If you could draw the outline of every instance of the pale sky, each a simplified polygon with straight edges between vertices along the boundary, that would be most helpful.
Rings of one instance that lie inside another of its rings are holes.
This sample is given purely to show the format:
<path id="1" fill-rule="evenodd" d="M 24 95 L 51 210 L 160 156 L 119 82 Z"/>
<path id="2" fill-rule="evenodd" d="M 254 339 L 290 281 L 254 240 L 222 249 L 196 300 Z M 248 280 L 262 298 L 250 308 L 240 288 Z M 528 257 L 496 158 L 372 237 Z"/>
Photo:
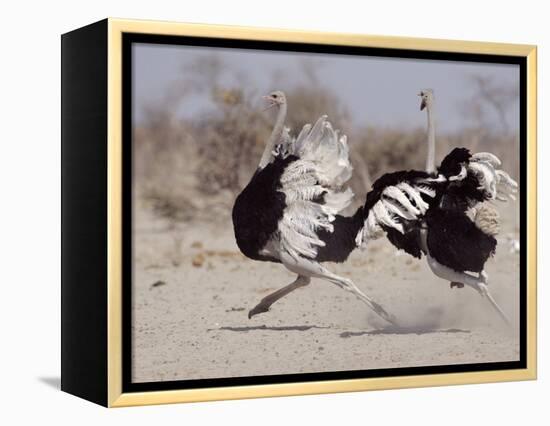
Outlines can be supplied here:
<path id="1" fill-rule="evenodd" d="M 259 94 L 266 94 L 273 90 L 288 90 L 303 78 L 302 66 L 304 61 L 314 61 L 321 83 L 337 93 L 342 103 L 351 114 L 354 124 L 409 128 L 425 126 L 425 114 L 419 111 L 419 100 L 417 93 L 424 88 L 431 88 L 435 90 L 437 124 L 438 130 L 443 132 L 457 130 L 467 124 L 459 108 L 462 102 L 476 93 L 470 75 L 488 76 L 496 84 L 519 88 L 519 66 L 517 65 L 371 57 L 361 56 L 264 51 L 257 50 L 141 44 L 133 44 L 134 67 L 134 116 L 138 123 L 143 117 L 143 107 L 152 102 L 158 103 L 173 83 L 184 76 L 185 68 L 202 56 L 216 54 L 226 66 L 221 77 L 222 82 L 234 81 L 236 73 L 242 77 L 241 84 L 245 84 Z M 178 114 L 191 118 L 213 107 L 205 92 L 189 96 L 178 108 Z M 519 124 L 519 100 L 508 109 L 507 118 L 510 128 L 518 130 Z M 275 75 L 283 76 L 278 85 L 273 88 Z M 264 105 L 258 95 L 258 109 Z"/>

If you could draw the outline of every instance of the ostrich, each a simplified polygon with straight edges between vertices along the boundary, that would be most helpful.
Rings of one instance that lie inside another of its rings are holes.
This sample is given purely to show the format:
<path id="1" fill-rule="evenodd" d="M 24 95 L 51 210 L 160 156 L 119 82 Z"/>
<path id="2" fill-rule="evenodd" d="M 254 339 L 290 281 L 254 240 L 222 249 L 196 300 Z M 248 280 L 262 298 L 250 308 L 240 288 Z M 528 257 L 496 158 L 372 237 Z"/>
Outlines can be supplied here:
<path id="1" fill-rule="evenodd" d="M 435 133 L 434 100 L 434 93 L 433 89 L 423 89 L 417 95 L 421 97 L 420 110 L 426 109 L 427 123 L 427 150 L 426 165 L 425 169 L 427 173 L 435 173 Z M 449 287 L 453 288 L 456 287 L 463 288 L 464 284 L 456 282 L 451 282 Z"/>
<path id="2" fill-rule="evenodd" d="M 419 94 L 421 98 L 420 111 L 426 109 L 427 115 L 427 122 L 428 146 L 426 164 L 426 171 L 432 174 L 435 170 L 435 129 L 434 106 L 434 93 L 433 89 L 422 89 Z M 499 219 L 498 212 L 486 204 L 481 204 L 476 207 L 472 206 L 467 212 L 468 217 L 487 235 L 496 236 L 499 231 Z M 463 288 L 464 284 L 460 282 L 455 282 L 451 281 L 450 286 L 452 288 L 456 287 Z M 491 247 L 494 243 L 494 249 L 496 249 L 496 241 L 494 238 L 487 241 Z M 487 281 L 488 276 L 484 270 L 479 271 Z M 499 166 L 501 162 L 497 159 L 493 166 Z M 502 201 L 506 201 L 508 197 L 496 197 Z M 485 263 L 487 259 L 483 254 L 480 258 Z M 514 198 L 513 192 L 509 195 Z M 514 185 L 516 182 L 509 181 Z M 465 173 L 465 169 L 460 170 Z M 515 190 L 516 186 L 511 187 Z"/>
<path id="3" fill-rule="evenodd" d="M 249 318 L 269 310 L 273 303 L 296 289 L 309 285 L 312 278 L 321 278 L 353 294 L 387 322 L 395 323 L 394 318 L 379 304 L 357 287 L 350 279 L 336 275 L 322 265 L 325 261 L 344 262 L 356 246 L 355 241 L 364 224 L 364 215 L 362 206 L 350 218 L 338 214 L 351 203 L 353 194 L 349 188 L 344 189 L 345 184 L 351 176 L 352 168 L 349 160 L 346 136 L 339 136 L 325 116 L 321 116 L 313 126 L 306 124 L 295 139 L 291 138 L 284 124 L 287 111 L 287 102 L 284 92 L 275 91 L 264 97 L 268 100 L 269 106 L 277 109 L 277 118 L 272 132 L 267 142 L 256 171 L 248 184 L 238 196 L 233 207 L 232 216 L 236 241 L 241 252 L 250 259 L 280 263 L 298 276 L 293 282 L 263 298 L 248 314 Z"/>
<path id="4" fill-rule="evenodd" d="M 449 281 L 452 288 L 468 285 L 486 297 L 504 321 L 508 322 L 504 313 L 490 294 L 487 286 L 488 276 L 484 269 L 485 262 L 494 254 L 497 243 L 495 236 L 498 232 L 499 222 L 497 211 L 484 202 L 491 200 L 506 201 L 513 198 L 518 184 L 505 172 L 499 169 L 501 163 L 497 157 L 489 153 L 471 154 L 466 148 L 456 148 L 443 159 L 436 174 L 430 172 L 434 167 L 435 135 L 433 115 L 433 91 L 428 89 L 421 92 L 421 110 L 426 108 L 428 113 L 428 154 L 425 172 L 410 171 L 386 174 L 375 182 L 372 191 L 368 194 L 365 210 L 369 212 L 363 232 L 358 238 L 358 244 L 384 234 L 394 246 L 417 258 L 425 255 L 430 268 L 435 275 Z M 399 188 L 407 191 L 407 198 L 400 197 Z M 477 277 L 467 272 L 478 273 Z"/>

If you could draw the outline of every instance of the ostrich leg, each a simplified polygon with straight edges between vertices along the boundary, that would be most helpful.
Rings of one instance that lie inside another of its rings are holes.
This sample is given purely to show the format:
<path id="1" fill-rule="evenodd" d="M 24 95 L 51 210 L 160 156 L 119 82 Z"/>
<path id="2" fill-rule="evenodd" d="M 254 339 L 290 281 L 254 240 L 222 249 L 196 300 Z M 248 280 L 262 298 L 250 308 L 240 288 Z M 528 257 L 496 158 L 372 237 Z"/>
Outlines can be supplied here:
<path id="1" fill-rule="evenodd" d="M 379 304 L 360 290 L 351 280 L 337 275 L 329 271 L 320 264 L 310 259 L 293 257 L 288 254 L 281 254 L 281 260 L 285 267 L 291 271 L 296 273 L 314 278 L 320 278 L 330 282 L 336 285 L 340 288 L 353 294 L 373 310 L 380 317 L 390 323 L 396 325 L 396 319 L 390 314 Z"/>
<path id="2" fill-rule="evenodd" d="M 484 271 L 480 272 L 479 278 L 464 272 L 459 272 L 439 263 L 434 258 L 430 256 L 427 246 L 427 229 L 421 229 L 421 243 L 426 255 L 427 261 L 430 268 L 435 275 L 452 283 L 462 283 L 476 290 L 482 297 L 486 297 L 503 321 L 510 325 L 509 320 L 500 307 L 496 302 L 490 293 L 487 286 L 488 274 Z"/>
<path id="3" fill-rule="evenodd" d="M 268 295 L 261 300 L 254 308 L 249 311 L 248 318 L 250 319 L 255 315 L 269 311 L 270 308 L 273 303 L 295 290 L 309 284 L 311 280 L 310 278 L 306 276 L 298 275 L 295 281 L 288 285 Z"/>

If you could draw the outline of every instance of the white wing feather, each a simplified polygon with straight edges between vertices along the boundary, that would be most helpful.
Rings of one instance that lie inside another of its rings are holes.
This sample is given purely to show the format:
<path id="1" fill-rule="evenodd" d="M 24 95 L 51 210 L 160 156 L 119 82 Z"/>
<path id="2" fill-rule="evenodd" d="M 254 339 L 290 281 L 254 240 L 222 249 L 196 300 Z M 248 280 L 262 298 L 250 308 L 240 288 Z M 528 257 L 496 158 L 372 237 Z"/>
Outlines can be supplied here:
<path id="1" fill-rule="evenodd" d="M 416 221 L 422 219 L 429 207 L 422 197 L 422 194 L 431 197 L 435 197 L 435 190 L 432 189 L 421 183 L 403 181 L 395 185 L 389 186 L 384 189 L 379 199 L 370 210 L 362 230 L 358 234 L 355 241 L 357 246 L 365 246 L 368 241 L 384 236 L 384 227 L 394 229 L 401 233 L 405 233 L 404 223 L 408 221 Z"/>
<path id="2" fill-rule="evenodd" d="M 496 168 L 501 166 L 501 162 L 499 158 L 493 154 L 488 152 L 480 152 L 472 155 L 471 160 L 476 161 L 485 161 L 489 163 L 492 167 Z"/>
<path id="3" fill-rule="evenodd" d="M 488 195 L 490 200 L 508 201 L 508 199 L 515 200 L 515 195 L 517 192 L 518 184 L 504 171 L 499 169 L 502 163 L 498 157 L 491 153 L 484 152 L 473 154 L 468 165 L 468 170 L 474 174 L 480 183 L 479 189 L 485 191 Z"/>
<path id="4" fill-rule="evenodd" d="M 286 138 L 282 152 L 297 156 L 299 159 L 289 164 L 280 179 L 281 185 L 280 191 L 285 194 L 286 207 L 282 218 L 279 223 L 279 233 L 277 237 L 280 248 L 295 257 L 315 258 L 318 247 L 324 246 L 324 242 L 318 238 L 317 231 L 321 229 L 332 232 L 334 217 L 351 203 L 353 196 L 351 189 L 342 187 L 351 177 L 352 171 L 346 137 L 338 134 L 327 120 L 327 116 L 321 116 L 314 125 L 308 124 L 304 126 L 296 139 Z M 318 202 L 319 197 L 323 197 L 323 203 Z"/>

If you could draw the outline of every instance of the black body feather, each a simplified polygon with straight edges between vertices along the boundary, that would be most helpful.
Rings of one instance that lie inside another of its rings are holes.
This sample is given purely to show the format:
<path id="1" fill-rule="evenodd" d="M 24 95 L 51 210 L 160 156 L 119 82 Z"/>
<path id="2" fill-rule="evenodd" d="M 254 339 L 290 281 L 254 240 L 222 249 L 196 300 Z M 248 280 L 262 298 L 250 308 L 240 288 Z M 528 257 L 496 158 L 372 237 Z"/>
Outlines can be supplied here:
<path id="1" fill-rule="evenodd" d="M 410 255 L 416 258 L 420 259 L 422 255 L 422 250 L 420 246 L 420 232 L 418 228 L 415 228 L 405 232 L 403 234 L 393 228 L 384 227 L 385 232 L 388 239 L 396 248 L 403 250 Z"/>
<path id="2" fill-rule="evenodd" d="M 488 194 L 479 189 L 479 182 L 475 175 L 469 172 L 464 179 L 457 181 L 449 181 L 439 185 L 437 189 L 438 197 L 438 202 L 441 208 L 465 211 L 474 204 L 488 200 Z M 468 163 L 471 157 L 469 150 L 465 148 L 454 148 L 443 160 L 438 170 L 438 173 L 448 178 L 459 174 L 462 166 Z"/>
<path id="3" fill-rule="evenodd" d="M 340 263 L 346 261 L 352 251 L 357 247 L 355 240 L 359 231 L 363 226 L 364 221 L 363 216 L 363 209 L 361 206 L 352 217 L 345 217 L 340 215 L 336 215 L 335 219 L 332 223 L 334 227 L 333 233 L 323 229 L 317 232 L 318 236 L 326 245 L 318 248 L 318 252 L 316 258 L 317 262 L 325 262 L 327 261 Z"/>
<path id="4" fill-rule="evenodd" d="M 438 169 L 438 173 L 443 175 L 447 177 L 455 176 L 459 174 L 461 170 L 461 165 L 470 161 L 471 155 L 469 150 L 465 148 L 454 148 L 442 161 Z"/>
<path id="5" fill-rule="evenodd" d="M 481 272 L 487 260 L 495 253 L 497 241 L 494 237 L 483 232 L 461 211 L 438 209 L 429 210 L 426 216 L 426 223 L 428 228 L 427 243 L 430 255 L 440 263 L 457 271 Z"/>
<path id="6" fill-rule="evenodd" d="M 436 204 L 429 209 L 425 218 L 428 229 L 428 235 L 427 242 L 430 253 L 438 262 L 455 270 L 462 271 L 481 272 L 487 260 L 495 253 L 497 242 L 493 236 L 484 234 L 466 214 L 467 209 L 476 204 L 485 201 L 489 198 L 489 194 L 479 188 L 481 184 L 473 173 L 469 172 L 464 179 L 446 183 L 437 189 L 438 195 Z M 459 174 L 463 165 L 467 164 L 471 158 L 470 150 L 464 148 L 455 148 L 444 158 L 438 170 L 439 174 L 449 177 Z"/>
<path id="7" fill-rule="evenodd" d="M 244 255 L 254 260 L 280 262 L 279 260 L 261 255 L 260 252 L 278 229 L 278 223 L 286 206 L 284 193 L 280 192 L 280 179 L 287 166 L 299 158 L 295 156 L 288 156 L 287 158 L 277 157 L 263 169 L 257 170 L 249 183 L 238 196 L 233 207 L 232 216 L 236 241 L 239 248 Z"/>

